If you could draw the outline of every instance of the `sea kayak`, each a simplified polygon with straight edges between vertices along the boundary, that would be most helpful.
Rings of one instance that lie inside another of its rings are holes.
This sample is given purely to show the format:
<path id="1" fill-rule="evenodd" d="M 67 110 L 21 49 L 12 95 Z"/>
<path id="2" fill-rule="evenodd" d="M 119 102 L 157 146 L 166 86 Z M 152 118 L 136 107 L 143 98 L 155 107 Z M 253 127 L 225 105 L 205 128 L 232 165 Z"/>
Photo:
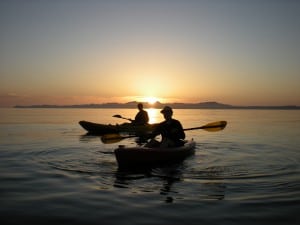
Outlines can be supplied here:
<path id="1" fill-rule="evenodd" d="M 143 166 L 141 167 L 150 166 L 157 166 L 166 165 L 183 161 L 187 157 L 195 153 L 195 149 L 196 143 L 192 140 L 185 142 L 184 146 L 171 148 L 160 148 L 138 147 L 128 147 L 121 145 L 116 149 L 114 151 L 116 159 L 118 163 L 119 168 L 136 167 Z"/>
<path id="2" fill-rule="evenodd" d="M 156 125 L 157 124 L 150 124 L 145 126 L 143 125 L 133 125 L 129 123 L 118 124 L 114 125 L 108 124 L 103 124 L 95 123 L 87 121 L 79 121 L 79 124 L 89 133 L 87 134 L 96 135 L 102 135 L 107 134 L 124 132 L 127 133 L 131 133 L 135 134 L 140 133 L 147 133 L 153 131 Z"/>

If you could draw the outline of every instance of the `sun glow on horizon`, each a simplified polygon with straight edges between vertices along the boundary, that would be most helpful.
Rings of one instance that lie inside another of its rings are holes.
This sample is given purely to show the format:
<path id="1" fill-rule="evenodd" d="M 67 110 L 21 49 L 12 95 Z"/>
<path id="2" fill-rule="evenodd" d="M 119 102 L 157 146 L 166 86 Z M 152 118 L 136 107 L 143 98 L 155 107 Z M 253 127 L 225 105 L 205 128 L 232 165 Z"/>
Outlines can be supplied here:
<path id="1" fill-rule="evenodd" d="M 144 96 L 146 97 L 142 96 L 144 97 L 139 97 L 138 96 L 137 101 L 144 102 L 146 102 L 150 104 L 151 105 L 155 104 L 156 102 L 160 102 L 161 100 L 162 99 L 152 96 Z"/>
<path id="2" fill-rule="evenodd" d="M 148 103 L 152 105 L 158 101 L 159 101 L 158 98 L 151 96 L 147 97 L 145 97 L 145 99 Z"/>

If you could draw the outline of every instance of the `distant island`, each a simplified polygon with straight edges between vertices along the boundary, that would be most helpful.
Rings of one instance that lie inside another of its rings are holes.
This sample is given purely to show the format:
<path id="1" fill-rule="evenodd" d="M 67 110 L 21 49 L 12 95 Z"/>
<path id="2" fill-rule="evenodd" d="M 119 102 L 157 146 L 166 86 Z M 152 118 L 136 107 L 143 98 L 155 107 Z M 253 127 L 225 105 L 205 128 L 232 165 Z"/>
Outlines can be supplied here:
<path id="1" fill-rule="evenodd" d="M 212 102 L 190 103 L 165 103 L 155 102 L 154 104 L 150 104 L 147 102 L 143 102 L 145 108 L 156 108 L 160 109 L 167 105 L 175 109 L 277 109 L 296 110 L 300 109 L 300 106 L 291 105 L 277 106 L 235 106 L 227 104 L 224 104 L 216 102 Z M 133 101 L 125 103 L 113 103 L 91 104 L 68 105 L 33 105 L 27 106 L 17 105 L 13 108 L 136 108 L 138 103 L 137 101 Z"/>

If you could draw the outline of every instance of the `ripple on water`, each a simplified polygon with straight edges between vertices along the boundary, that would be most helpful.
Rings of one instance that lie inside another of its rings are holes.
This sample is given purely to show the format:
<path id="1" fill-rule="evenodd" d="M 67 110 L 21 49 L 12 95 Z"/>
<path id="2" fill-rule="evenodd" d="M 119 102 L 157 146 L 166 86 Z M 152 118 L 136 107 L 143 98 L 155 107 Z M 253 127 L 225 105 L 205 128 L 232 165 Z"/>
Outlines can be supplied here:
<path id="1" fill-rule="evenodd" d="M 84 149 L 80 147 L 66 147 L 64 148 L 61 147 L 57 148 L 49 148 L 42 151 L 38 151 L 31 155 L 31 159 L 32 163 L 38 165 L 46 176 L 52 176 L 61 177 L 61 181 L 67 186 L 76 182 L 80 187 L 86 186 L 86 188 L 107 189 L 111 188 L 116 170 L 116 163 L 112 154 L 103 154 L 102 151 L 95 147 L 94 148 Z"/>
<path id="2" fill-rule="evenodd" d="M 201 200 L 219 200 L 223 199 L 240 200 L 260 200 L 276 198 L 280 198 L 286 199 L 290 198 L 299 192 L 299 183 L 296 184 L 298 167 L 292 160 L 290 164 L 288 159 L 281 158 L 269 151 L 269 147 L 262 145 L 240 145 L 228 142 L 217 143 L 207 142 L 197 144 L 195 155 L 188 158 L 180 164 L 163 168 L 153 168 L 149 170 L 125 171 L 119 171 L 111 148 L 107 149 L 94 146 L 87 148 L 77 147 L 51 147 L 38 151 L 27 152 L 32 163 L 38 165 L 42 168 L 42 172 L 59 179 L 67 178 L 63 181 L 67 186 L 76 182 L 81 182 L 80 186 L 97 190 L 114 189 L 127 189 L 125 193 L 137 194 L 138 193 L 154 193 L 164 196 L 165 202 L 171 202 L 196 199 Z M 272 160 L 265 160 L 264 155 L 268 155 Z M 97 139 L 89 139 L 89 141 L 100 141 Z"/>
<path id="3" fill-rule="evenodd" d="M 281 200 L 292 200 L 297 192 L 299 195 L 299 180 L 297 176 L 300 167 L 295 163 L 295 159 L 288 155 L 284 158 L 280 152 L 278 153 L 268 145 L 264 144 L 236 144 L 227 142 L 222 144 L 208 143 L 202 143 L 196 153 L 195 162 L 187 167 L 184 174 L 185 182 L 190 182 L 193 187 L 200 186 L 204 194 L 203 187 L 210 191 L 214 190 L 224 192 L 224 198 L 234 200 L 238 200 L 273 201 L 274 199 Z M 200 149 L 206 149 L 203 151 Z"/>

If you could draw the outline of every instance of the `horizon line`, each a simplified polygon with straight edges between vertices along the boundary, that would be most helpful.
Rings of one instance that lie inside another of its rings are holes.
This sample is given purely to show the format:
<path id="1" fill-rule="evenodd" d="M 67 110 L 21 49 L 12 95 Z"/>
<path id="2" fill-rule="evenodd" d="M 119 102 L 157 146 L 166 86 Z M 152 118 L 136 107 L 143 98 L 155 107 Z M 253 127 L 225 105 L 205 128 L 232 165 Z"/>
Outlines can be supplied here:
<path id="1" fill-rule="evenodd" d="M 144 108 L 160 108 L 163 106 L 169 105 L 175 108 L 198 109 L 204 108 L 211 109 L 242 109 L 263 108 L 268 108 L 272 109 L 276 108 L 291 109 L 300 109 L 300 106 L 296 105 L 244 105 L 246 106 L 239 105 L 235 105 L 220 103 L 213 101 L 202 102 L 196 103 L 186 103 L 182 102 L 164 103 L 157 101 L 154 103 L 145 102 L 137 101 L 128 101 L 130 102 L 122 103 L 115 102 L 99 103 L 77 104 L 62 105 L 50 104 L 21 105 L 17 105 L 7 108 L 136 108 L 137 103 L 142 103 L 144 106 Z"/>

